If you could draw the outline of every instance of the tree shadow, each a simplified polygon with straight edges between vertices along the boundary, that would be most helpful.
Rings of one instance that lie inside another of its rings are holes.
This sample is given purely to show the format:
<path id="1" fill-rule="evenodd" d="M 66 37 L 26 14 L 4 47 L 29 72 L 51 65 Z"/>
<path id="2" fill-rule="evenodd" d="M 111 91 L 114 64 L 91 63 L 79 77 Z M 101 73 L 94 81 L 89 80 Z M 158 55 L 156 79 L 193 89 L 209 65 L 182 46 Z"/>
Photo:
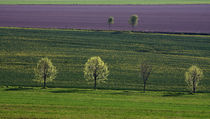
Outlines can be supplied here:
<path id="1" fill-rule="evenodd" d="M 85 89 L 87 90 L 83 89 L 70 89 L 68 90 L 62 90 L 50 91 L 52 93 L 86 93 L 91 91 L 93 90 L 89 90 Z"/>
<path id="2" fill-rule="evenodd" d="M 34 89 L 32 88 L 20 87 L 16 88 L 9 88 L 4 90 L 7 91 L 21 91 Z"/>
<path id="3" fill-rule="evenodd" d="M 191 93 L 178 92 L 168 92 L 166 93 L 165 93 L 161 96 L 166 97 L 177 97 L 185 95 L 189 95 Z"/>
<path id="4" fill-rule="evenodd" d="M 122 34 L 124 32 L 120 31 L 116 31 L 112 32 L 112 34 Z"/>
<path id="5" fill-rule="evenodd" d="M 196 91 L 196 93 L 210 93 L 210 91 L 205 90 L 203 91 Z"/>
<path id="6" fill-rule="evenodd" d="M 142 93 L 144 92 L 139 92 L 125 91 L 122 91 L 118 92 L 112 92 L 107 94 L 114 95 L 133 95 L 138 93 Z"/>

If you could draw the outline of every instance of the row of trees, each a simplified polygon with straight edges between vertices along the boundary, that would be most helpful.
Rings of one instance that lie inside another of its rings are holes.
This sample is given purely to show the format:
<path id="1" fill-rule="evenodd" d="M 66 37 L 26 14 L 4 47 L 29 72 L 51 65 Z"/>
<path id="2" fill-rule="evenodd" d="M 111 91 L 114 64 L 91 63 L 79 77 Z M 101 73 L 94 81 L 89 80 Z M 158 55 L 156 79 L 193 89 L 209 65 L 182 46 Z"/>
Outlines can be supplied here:
<path id="1" fill-rule="evenodd" d="M 129 20 L 129 24 L 131 25 L 132 29 L 133 32 L 135 26 L 138 25 L 139 19 L 138 15 L 135 14 L 131 16 Z M 108 19 L 107 24 L 108 22 L 109 30 L 111 26 L 113 23 L 114 25 L 114 17 L 112 16 L 111 15 Z"/>
<path id="2" fill-rule="evenodd" d="M 96 57 L 92 57 L 85 63 L 84 70 L 84 76 L 86 80 L 94 83 L 94 89 L 98 88 L 97 87 L 97 83 L 102 83 L 109 79 L 108 78 L 109 72 L 108 67 L 99 56 L 94 56 Z M 46 83 L 52 81 L 55 79 L 57 72 L 55 65 L 54 67 L 50 59 L 46 58 L 41 58 L 43 59 L 39 60 L 35 69 L 35 73 L 36 81 L 39 81 L 43 83 L 43 88 L 46 88 Z M 198 86 L 199 82 L 202 78 L 203 77 L 203 73 L 201 69 L 196 66 L 192 65 L 185 74 L 185 80 L 189 88 L 191 89 L 192 93 L 195 93 L 196 91 L 196 87 Z M 146 83 L 152 71 L 152 65 L 145 61 L 143 61 L 140 65 L 140 70 L 141 78 L 143 82 L 143 90 L 145 93 L 146 89 Z"/>

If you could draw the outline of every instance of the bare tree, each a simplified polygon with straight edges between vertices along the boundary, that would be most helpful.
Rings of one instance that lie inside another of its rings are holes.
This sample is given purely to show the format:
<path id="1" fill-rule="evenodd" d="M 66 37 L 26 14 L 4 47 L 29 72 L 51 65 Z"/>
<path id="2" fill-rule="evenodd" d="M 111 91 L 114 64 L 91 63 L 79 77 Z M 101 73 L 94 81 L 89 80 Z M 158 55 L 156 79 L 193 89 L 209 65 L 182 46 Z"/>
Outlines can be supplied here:
<path id="1" fill-rule="evenodd" d="M 140 65 L 140 73 L 143 81 L 144 87 L 143 89 L 145 93 L 146 90 L 146 83 L 150 75 L 152 70 L 152 66 L 150 65 L 145 61 L 143 61 Z"/>

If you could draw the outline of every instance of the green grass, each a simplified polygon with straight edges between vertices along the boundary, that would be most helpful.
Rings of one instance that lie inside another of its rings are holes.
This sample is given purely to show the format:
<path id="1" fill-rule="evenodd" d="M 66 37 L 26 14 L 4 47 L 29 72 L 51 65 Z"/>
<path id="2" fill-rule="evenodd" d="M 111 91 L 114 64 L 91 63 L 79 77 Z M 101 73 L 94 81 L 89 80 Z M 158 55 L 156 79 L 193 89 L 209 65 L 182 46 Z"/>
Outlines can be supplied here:
<path id="1" fill-rule="evenodd" d="M 28 119 L 32 118 L 59 119 L 170 119 L 168 118 L 177 119 L 206 119 L 210 118 L 210 93 L 198 93 L 194 95 L 182 92 L 151 92 L 151 91 L 144 93 L 137 91 L 132 91 L 120 90 L 116 91 L 110 90 L 102 90 L 80 89 L 64 89 L 60 88 L 52 89 L 28 88 L 11 88 L 0 88 L 0 118 L 13 119 Z"/>
<path id="2" fill-rule="evenodd" d="M 199 85 L 198 91 L 210 91 L 210 35 L 183 35 L 148 33 L 133 33 L 127 32 L 105 31 L 70 30 L 54 29 L 35 29 L 13 28 L 0 28 L 0 85 L 27 86 L 40 86 L 42 85 L 32 81 L 34 77 L 33 71 L 39 59 L 43 57 L 51 58 L 53 63 L 58 68 L 58 74 L 56 78 L 53 82 L 46 84 L 50 87 L 75 87 L 90 88 L 94 86 L 86 82 L 83 76 L 83 70 L 85 62 L 92 56 L 100 56 L 105 63 L 107 63 L 110 71 L 110 75 L 106 84 L 99 84 L 97 88 L 116 89 L 129 89 L 142 90 L 142 82 L 139 76 L 139 65 L 142 60 L 148 60 L 153 66 L 153 71 L 147 83 L 147 90 L 164 90 L 187 91 L 184 74 L 189 67 L 194 64 L 200 67 L 204 73 L 204 78 Z"/>
<path id="3" fill-rule="evenodd" d="M 208 0 L 0 0 L 0 4 L 109 4 L 107 5 L 114 4 L 135 4 L 133 5 L 138 4 L 210 4 L 210 1 Z"/>

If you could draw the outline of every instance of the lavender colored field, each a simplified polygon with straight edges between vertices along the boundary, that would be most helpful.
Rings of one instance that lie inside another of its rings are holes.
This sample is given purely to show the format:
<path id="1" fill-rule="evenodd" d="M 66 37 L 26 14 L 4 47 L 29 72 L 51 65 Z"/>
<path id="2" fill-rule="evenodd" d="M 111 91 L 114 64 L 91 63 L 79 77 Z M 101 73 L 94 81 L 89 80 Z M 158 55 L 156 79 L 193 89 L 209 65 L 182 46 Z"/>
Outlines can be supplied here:
<path id="1" fill-rule="evenodd" d="M 134 29 L 138 31 L 163 32 L 175 32 L 206 33 L 210 33 L 210 5 L 112 5 L 108 6 L 104 5 L 0 5 L 0 27 L 18 27 L 53 28 L 64 28 L 85 29 L 108 30 L 107 19 L 110 16 L 114 16 L 115 20 L 115 24 L 110 28 L 113 30 L 131 30 L 131 26 L 128 24 L 128 20 L 131 15 L 135 14 L 139 15 L 140 19 L 140 24 Z"/>

